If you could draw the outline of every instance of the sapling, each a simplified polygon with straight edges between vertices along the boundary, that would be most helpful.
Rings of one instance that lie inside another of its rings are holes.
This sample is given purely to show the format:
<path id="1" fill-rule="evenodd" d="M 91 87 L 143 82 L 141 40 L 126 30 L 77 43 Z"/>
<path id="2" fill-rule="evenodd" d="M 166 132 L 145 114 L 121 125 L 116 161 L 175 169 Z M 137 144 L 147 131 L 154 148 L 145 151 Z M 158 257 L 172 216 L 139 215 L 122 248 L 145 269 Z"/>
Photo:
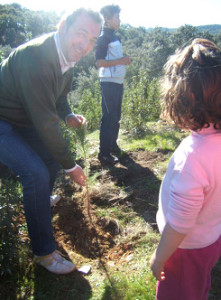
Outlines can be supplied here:
<path id="1" fill-rule="evenodd" d="M 86 192 L 85 205 L 90 222 L 92 223 L 91 208 L 90 203 L 89 184 L 88 177 L 89 179 L 89 165 L 88 156 L 89 148 L 88 141 L 86 137 L 86 130 L 84 126 L 82 125 L 81 127 L 73 130 L 75 136 L 77 141 L 79 144 L 79 149 L 82 155 L 84 162 L 84 171 L 86 178 L 85 186 Z"/>

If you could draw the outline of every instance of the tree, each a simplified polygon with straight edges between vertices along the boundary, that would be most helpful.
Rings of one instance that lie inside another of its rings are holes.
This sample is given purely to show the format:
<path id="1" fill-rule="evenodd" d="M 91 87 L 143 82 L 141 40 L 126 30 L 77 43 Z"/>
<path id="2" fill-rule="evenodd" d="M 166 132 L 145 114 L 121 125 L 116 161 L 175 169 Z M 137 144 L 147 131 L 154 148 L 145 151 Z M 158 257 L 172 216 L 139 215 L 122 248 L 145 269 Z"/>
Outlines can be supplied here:
<path id="1" fill-rule="evenodd" d="M 26 35 L 25 24 L 24 19 L 22 13 L 22 9 L 20 5 L 18 4 L 13 4 L 9 5 L 0 5 L 0 44 L 3 45 L 10 45 L 11 47 L 15 47 L 21 44 L 26 41 Z"/>
<path id="2" fill-rule="evenodd" d="M 56 26 L 59 20 L 59 18 L 56 14 L 55 12 L 34 11 L 32 11 L 26 10 L 25 13 L 26 31 L 30 34 L 30 38 L 39 36 L 40 35 L 46 33 L 51 32 L 56 30 Z"/>
<path id="3" fill-rule="evenodd" d="M 168 57 L 173 51 L 170 44 L 169 39 L 170 33 L 166 31 L 161 28 L 156 28 L 147 34 L 143 46 L 144 49 L 143 60 L 149 71 L 150 75 L 151 78 L 158 77 L 162 74 L 163 66 L 165 63 Z"/>
<path id="4" fill-rule="evenodd" d="M 0 45 L 0 64 L 4 58 L 5 59 L 10 53 L 11 53 L 12 49 L 9 45 L 4 46 Z"/>
<path id="5" fill-rule="evenodd" d="M 9 5 L 0 5 L 0 44 L 4 46 L 5 45 L 9 45 L 13 48 L 18 46 L 32 38 L 48 32 L 55 31 L 59 18 L 54 12 L 46 12 L 42 11 L 34 12 L 22 7 L 18 4 L 14 3 Z"/>

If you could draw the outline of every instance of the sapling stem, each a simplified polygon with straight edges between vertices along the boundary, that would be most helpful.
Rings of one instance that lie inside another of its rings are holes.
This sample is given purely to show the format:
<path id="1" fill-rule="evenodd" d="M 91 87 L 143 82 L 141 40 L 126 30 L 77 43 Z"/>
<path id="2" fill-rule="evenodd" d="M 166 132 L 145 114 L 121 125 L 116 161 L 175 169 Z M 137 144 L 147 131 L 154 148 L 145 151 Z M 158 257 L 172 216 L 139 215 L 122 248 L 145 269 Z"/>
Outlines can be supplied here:
<path id="1" fill-rule="evenodd" d="M 84 171 L 86 178 L 85 186 L 86 194 L 85 203 L 85 207 L 90 221 L 92 224 L 91 207 L 90 203 L 89 184 L 89 180 L 88 182 L 89 174 L 89 163 L 87 157 L 87 146 L 88 142 L 86 138 L 86 131 L 83 125 L 79 128 L 74 130 L 75 134 L 76 137 L 80 145 L 81 150 L 82 152 L 83 158 L 85 165 Z"/>

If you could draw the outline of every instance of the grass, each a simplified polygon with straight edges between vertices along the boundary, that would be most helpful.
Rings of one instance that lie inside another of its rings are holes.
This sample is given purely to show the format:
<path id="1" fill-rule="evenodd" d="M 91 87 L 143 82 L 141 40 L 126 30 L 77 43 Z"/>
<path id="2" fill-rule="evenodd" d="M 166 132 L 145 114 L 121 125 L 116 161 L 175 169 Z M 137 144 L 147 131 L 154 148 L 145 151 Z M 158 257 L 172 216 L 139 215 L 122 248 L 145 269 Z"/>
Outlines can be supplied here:
<path id="1" fill-rule="evenodd" d="M 132 137 L 128 139 L 128 134 L 123 132 L 122 134 L 122 138 L 126 136 L 122 143 L 127 147 L 127 150 L 132 150 L 143 149 L 145 150 L 154 152 L 155 151 L 161 151 L 165 153 L 170 151 L 174 151 L 174 150 L 180 142 L 181 138 L 182 138 L 188 135 L 188 132 L 180 131 L 181 130 L 176 130 L 172 127 L 167 126 L 165 131 L 165 123 L 160 121 L 158 122 L 149 122 L 147 126 L 147 130 L 144 137 L 136 137 L 138 138 Z"/>
<path id="2" fill-rule="evenodd" d="M 4 245 L 0 263 L 1 270 L 0 279 L 0 299 L 9 300 L 19 299 L 52 300 L 84 300 L 88 299 L 95 300 L 154 300 L 156 280 L 152 276 L 149 266 L 149 259 L 155 248 L 160 238 L 159 233 L 148 224 L 144 217 L 144 210 L 149 214 L 149 208 L 156 203 L 147 204 L 142 198 L 130 203 L 130 191 L 127 186 L 112 183 L 102 188 L 102 174 L 95 174 L 91 188 L 93 193 L 97 193 L 101 203 L 94 202 L 96 217 L 113 219 L 117 221 L 122 230 L 121 234 L 115 237 L 115 243 L 124 247 L 124 253 L 115 260 L 113 255 L 119 255 L 120 247 L 118 253 L 114 253 L 114 246 L 107 263 L 97 258 L 93 260 L 78 253 L 74 253 L 79 264 L 90 264 L 93 270 L 87 277 L 75 272 L 68 275 L 58 276 L 50 273 L 40 267 L 33 264 L 32 255 L 25 225 L 17 224 L 19 230 L 14 232 L 13 226 L 1 227 L 1 232 L 0 244 Z M 155 175 L 151 180 L 143 179 L 145 181 L 139 183 L 138 187 L 145 186 L 151 194 L 157 195 L 160 181 L 161 181 L 172 153 L 186 133 L 169 128 L 165 131 L 163 123 L 150 123 L 145 137 L 138 139 L 130 137 L 122 130 L 120 138 L 120 146 L 128 151 L 135 151 L 139 149 L 152 152 L 162 153 L 164 160 L 154 161 L 153 170 Z M 21 203 L 22 192 L 20 186 L 10 182 L 7 190 L 1 189 L 0 194 L 1 200 L 5 203 L 5 197 L 11 198 L 7 208 L 0 205 L 1 218 L 10 223 L 13 219 L 12 211 L 8 212 L 8 208 L 15 207 L 18 199 Z M 217 300 L 221 298 L 220 277 L 220 273 L 217 268 L 213 273 L 213 283 L 210 300 Z M 98 131 L 88 134 L 90 154 L 92 157 L 97 155 L 98 149 Z M 122 201 L 118 203 L 103 200 L 111 198 L 115 199 L 116 194 L 121 196 Z M 102 170 L 104 175 L 107 170 Z M 54 219 L 56 222 L 57 215 Z"/>

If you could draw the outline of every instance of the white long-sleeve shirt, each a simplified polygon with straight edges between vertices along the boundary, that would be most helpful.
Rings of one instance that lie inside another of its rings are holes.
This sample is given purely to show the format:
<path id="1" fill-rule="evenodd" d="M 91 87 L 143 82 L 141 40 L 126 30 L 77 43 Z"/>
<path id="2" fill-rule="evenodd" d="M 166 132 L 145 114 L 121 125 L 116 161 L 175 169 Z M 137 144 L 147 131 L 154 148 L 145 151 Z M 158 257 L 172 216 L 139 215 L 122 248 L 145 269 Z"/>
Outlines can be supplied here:
<path id="1" fill-rule="evenodd" d="M 191 133 L 191 135 L 184 139 L 174 153 L 171 159 L 160 189 L 159 206 L 157 217 L 158 226 L 161 234 L 167 221 L 175 231 L 182 233 L 187 234 L 180 247 L 190 249 L 207 247 L 216 241 L 221 234 L 221 130 L 215 130 L 212 124 L 209 128 L 205 128 L 200 131 Z"/>

